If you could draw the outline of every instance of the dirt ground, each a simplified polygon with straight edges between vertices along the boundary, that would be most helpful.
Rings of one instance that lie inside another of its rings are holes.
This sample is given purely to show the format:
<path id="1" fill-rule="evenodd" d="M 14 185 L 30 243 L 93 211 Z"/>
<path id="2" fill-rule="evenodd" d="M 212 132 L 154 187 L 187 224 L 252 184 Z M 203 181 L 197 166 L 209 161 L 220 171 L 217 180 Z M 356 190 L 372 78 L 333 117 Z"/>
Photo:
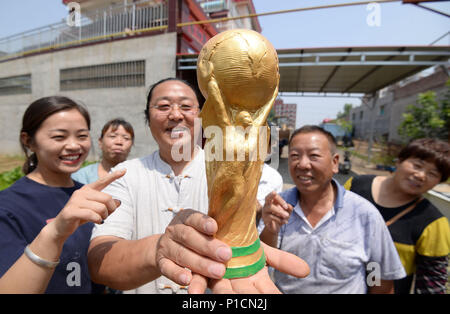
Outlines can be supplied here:
<path id="1" fill-rule="evenodd" d="M 2 155 L 0 153 L 0 173 L 11 170 L 18 166 L 22 166 L 24 162 L 24 157 L 20 156 L 16 156 Z"/>

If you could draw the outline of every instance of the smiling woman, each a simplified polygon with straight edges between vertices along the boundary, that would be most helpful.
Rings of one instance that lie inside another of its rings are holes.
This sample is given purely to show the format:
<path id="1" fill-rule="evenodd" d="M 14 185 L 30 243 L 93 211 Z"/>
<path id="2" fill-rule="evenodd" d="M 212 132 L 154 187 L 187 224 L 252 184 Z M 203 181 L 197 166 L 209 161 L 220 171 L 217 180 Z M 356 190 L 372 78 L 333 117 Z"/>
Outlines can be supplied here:
<path id="1" fill-rule="evenodd" d="M 23 172 L 27 175 L 34 172 L 34 175 L 44 175 L 46 171 L 42 171 L 46 164 L 38 165 L 38 155 L 42 154 L 41 163 L 47 163 L 47 154 L 51 153 L 47 150 L 56 150 L 53 157 L 59 159 L 61 163 L 70 166 L 81 166 L 89 151 L 90 147 L 90 137 L 89 133 L 90 125 L 90 117 L 86 109 L 68 98 L 64 97 L 46 97 L 33 102 L 27 109 L 23 116 L 22 127 L 20 137 L 21 141 L 21 145 L 26 157 L 26 161 L 23 167 Z M 72 172 L 78 170 L 71 168 Z M 68 182 L 70 186 L 74 183 Z M 75 119 L 72 124 L 72 118 Z M 67 148 L 64 144 L 68 144 Z"/>
<path id="2" fill-rule="evenodd" d="M 80 183 L 72 181 L 71 174 L 79 169 L 90 149 L 90 119 L 87 110 L 70 99 L 65 97 L 54 96 L 39 99 L 31 104 L 24 113 L 20 140 L 27 159 L 23 168 L 26 176 L 18 180 L 10 187 L 0 192 L 0 293 L 93 293 L 94 286 L 91 282 L 87 266 L 87 253 L 93 222 L 101 223 L 117 206 L 110 196 L 99 191 L 124 173 L 123 171 L 110 174 L 102 180 L 83 187 Z"/>
<path id="3" fill-rule="evenodd" d="M 421 138 L 413 141 L 403 148 L 399 154 L 395 173 L 389 177 L 366 175 L 350 179 L 347 185 L 350 189 L 373 203 L 379 210 L 388 226 L 402 262 L 408 276 L 403 279 L 395 281 L 395 293 L 409 293 L 414 286 L 414 293 L 445 293 L 445 286 L 447 279 L 448 254 L 450 253 L 450 230 L 447 218 L 432 204 L 421 196 L 440 182 L 445 182 L 450 174 L 450 145 L 444 141 L 428 138 Z"/>

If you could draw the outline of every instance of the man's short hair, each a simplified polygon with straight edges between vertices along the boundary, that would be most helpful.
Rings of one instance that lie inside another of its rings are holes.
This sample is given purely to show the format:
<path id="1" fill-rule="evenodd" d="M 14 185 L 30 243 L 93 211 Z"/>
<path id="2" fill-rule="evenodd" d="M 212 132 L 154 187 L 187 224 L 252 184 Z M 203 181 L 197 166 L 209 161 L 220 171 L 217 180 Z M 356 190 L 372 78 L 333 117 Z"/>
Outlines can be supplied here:
<path id="1" fill-rule="evenodd" d="M 429 138 L 420 138 L 412 141 L 399 152 L 398 158 L 399 162 L 403 162 L 405 160 L 409 158 L 418 158 L 429 162 L 434 163 L 441 175 L 441 182 L 445 182 L 448 178 L 450 174 L 450 144 L 441 140 Z"/>
<path id="2" fill-rule="evenodd" d="M 149 108 L 154 89 L 159 85 L 165 82 L 170 81 L 177 81 L 182 83 L 186 85 L 191 88 L 194 93 L 196 97 L 197 102 L 199 102 L 199 97 L 197 89 L 190 83 L 188 81 L 178 78 L 172 77 L 168 77 L 157 82 L 150 86 L 149 92 L 148 92 L 147 96 L 146 107 L 144 112 L 145 116 L 146 123 L 148 124 L 149 122 Z M 199 103 L 200 109 L 202 108 L 202 104 Z"/>
<path id="3" fill-rule="evenodd" d="M 288 147 L 290 148 L 292 140 L 295 136 L 299 134 L 314 133 L 320 133 L 324 135 L 328 140 L 331 154 L 334 155 L 336 152 L 337 143 L 335 137 L 328 131 L 316 125 L 307 125 L 295 130 L 292 134 L 289 140 Z"/>

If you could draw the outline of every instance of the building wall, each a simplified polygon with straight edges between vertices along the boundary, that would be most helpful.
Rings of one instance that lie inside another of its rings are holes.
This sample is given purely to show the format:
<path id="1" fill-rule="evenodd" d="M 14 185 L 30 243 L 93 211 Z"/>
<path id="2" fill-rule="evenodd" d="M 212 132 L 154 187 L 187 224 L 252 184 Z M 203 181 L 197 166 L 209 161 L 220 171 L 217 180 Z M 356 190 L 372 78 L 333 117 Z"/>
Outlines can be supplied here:
<path id="1" fill-rule="evenodd" d="M 403 119 L 402 115 L 406 110 L 407 106 L 413 104 L 417 104 L 418 94 L 431 90 L 435 92 L 438 99 L 442 99 L 447 89 L 444 84 L 448 78 L 445 72 L 438 69 L 435 73 L 423 78 L 408 82 L 403 85 L 396 84 L 379 93 L 374 107 L 374 98 L 350 111 L 350 118 L 354 128 L 354 136 L 361 139 L 368 140 L 370 135 L 371 123 L 373 123 L 373 138 L 376 140 L 386 140 L 393 143 L 401 143 L 402 139 L 399 135 L 397 130 Z M 382 115 L 381 112 L 381 107 L 385 108 Z M 363 116 L 361 119 L 361 111 Z"/>
<path id="2" fill-rule="evenodd" d="M 296 116 L 297 104 L 285 104 L 281 98 L 277 98 L 279 99 L 276 99 L 274 105 L 274 109 L 276 116 L 283 118 L 285 118 L 281 120 L 288 125 L 287 126 L 293 129 L 297 128 L 296 127 Z"/>
<path id="3" fill-rule="evenodd" d="M 224 0 L 220 1 L 202 0 L 196 0 L 197 2 L 202 4 L 209 3 L 214 5 L 205 10 L 208 12 L 210 18 L 214 19 L 219 18 L 233 17 L 240 16 L 246 16 L 250 14 L 256 14 L 255 9 L 252 1 L 250 0 L 243 1 L 239 0 Z M 238 19 L 234 20 L 222 21 L 214 24 L 217 29 L 220 32 L 231 29 L 241 28 L 254 30 L 261 33 L 261 29 L 257 16 L 252 18 Z"/>
<path id="4" fill-rule="evenodd" d="M 373 134 L 374 138 L 380 140 L 384 138 L 387 139 L 389 130 L 391 105 L 393 98 L 393 92 L 387 92 L 377 96 L 377 98 L 371 98 L 360 106 L 352 109 L 350 112 L 350 118 L 353 125 L 355 138 L 368 139 L 370 135 L 370 126 L 373 122 Z M 360 116 L 362 111 L 362 117 Z"/>
<path id="5" fill-rule="evenodd" d="M 18 141 L 22 115 L 29 104 L 39 98 L 52 95 L 64 95 L 82 103 L 87 107 L 91 115 L 91 134 L 94 142 L 93 149 L 89 158 L 96 160 L 99 156 L 99 150 L 97 146 L 97 139 L 105 122 L 116 117 L 122 117 L 130 122 L 135 130 L 135 144 L 129 157 L 143 156 L 155 150 L 157 146 L 144 122 L 144 112 L 147 92 L 150 85 L 163 78 L 170 76 L 174 77 L 176 72 L 176 33 L 169 33 L 154 36 L 123 40 L 57 51 L 0 63 L 0 78 L 32 73 L 32 94 L 0 96 L 0 154 L 21 154 L 20 146 Z M 135 87 L 92 89 L 67 91 L 59 91 L 59 73 L 60 69 L 120 62 L 136 60 L 145 60 L 145 86 Z"/>

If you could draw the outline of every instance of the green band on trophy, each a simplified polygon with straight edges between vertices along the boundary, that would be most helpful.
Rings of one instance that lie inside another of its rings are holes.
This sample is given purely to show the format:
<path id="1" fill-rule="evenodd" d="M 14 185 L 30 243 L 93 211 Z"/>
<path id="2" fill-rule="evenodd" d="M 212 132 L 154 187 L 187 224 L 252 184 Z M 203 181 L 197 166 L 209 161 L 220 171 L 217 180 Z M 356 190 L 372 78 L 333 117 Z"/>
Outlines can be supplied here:
<path id="1" fill-rule="evenodd" d="M 232 257 L 238 257 L 243 256 L 250 255 L 256 252 L 260 247 L 260 239 L 258 238 L 254 243 L 248 246 L 242 247 L 231 247 L 232 251 Z"/>
<path id="2" fill-rule="evenodd" d="M 266 261 L 265 256 L 263 251 L 262 254 L 259 260 L 255 263 L 247 266 L 232 268 L 227 268 L 225 274 L 223 278 L 229 279 L 234 278 L 236 278 L 247 277 L 255 274 L 265 266 Z"/>

